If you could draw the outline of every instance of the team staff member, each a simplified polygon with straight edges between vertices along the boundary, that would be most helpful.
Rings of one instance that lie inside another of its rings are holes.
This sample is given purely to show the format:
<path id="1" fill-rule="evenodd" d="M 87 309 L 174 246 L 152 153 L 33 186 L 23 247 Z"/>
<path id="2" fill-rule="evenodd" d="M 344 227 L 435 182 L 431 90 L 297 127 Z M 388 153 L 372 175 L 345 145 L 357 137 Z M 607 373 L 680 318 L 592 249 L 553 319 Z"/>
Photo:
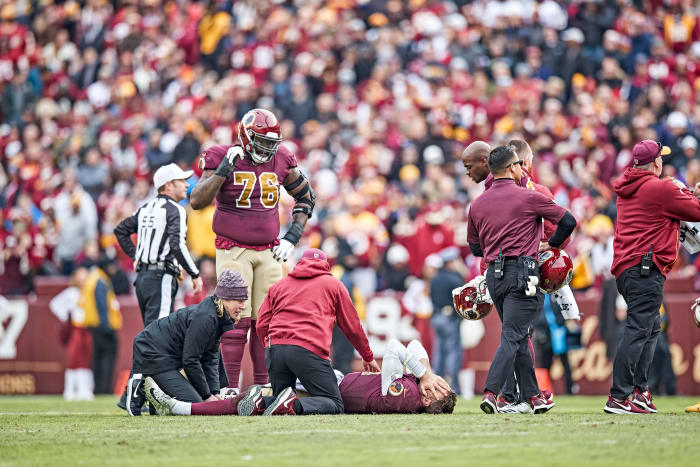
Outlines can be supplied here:
<path id="1" fill-rule="evenodd" d="M 494 178 L 488 167 L 488 159 L 491 148 L 488 143 L 481 141 L 474 141 L 464 150 L 462 156 L 462 161 L 468 176 L 476 183 L 484 182 L 484 191 L 488 190 L 492 187 Z M 516 412 L 531 413 L 530 401 L 518 403 L 518 389 L 515 372 L 509 373 L 497 401 L 498 410 L 511 413 Z M 537 191 L 552 199 L 553 197 L 546 187 L 532 183 L 525 168 L 531 166 L 532 160 L 532 153 L 530 149 L 529 156 L 525 150 L 522 155 L 516 150 L 518 157 L 522 159 L 523 176 L 517 184 L 521 187 Z M 552 227 L 551 231 L 547 231 L 549 222 L 545 220 L 545 232 L 550 234 L 542 239 L 546 242 L 557 227 Z M 482 275 L 487 271 L 487 262 L 482 258 L 480 269 Z M 534 363 L 534 350 L 530 338 L 528 338 L 528 346 Z M 550 390 L 541 391 L 547 399 L 553 398 Z M 543 295 L 538 293 L 538 300 L 540 310 L 543 302 Z M 514 150 L 521 145 L 513 146 Z M 529 145 L 523 141 L 528 148 L 529 150 Z"/>
<path id="2" fill-rule="evenodd" d="M 680 220 L 700 222 L 700 201 L 695 197 L 700 195 L 700 185 L 696 185 L 694 192 L 680 188 L 668 179 L 659 179 L 663 165 L 662 156 L 670 154 L 670 149 L 653 140 L 645 140 L 633 146 L 633 166 L 627 169 L 616 181 L 613 187 L 617 195 L 617 220 L 614 239 L 614 255 L 611 272 L 616 278 L 618 291 L 623 295 L 628 307 L 624 333 L 614 360 L 611 393 L 604 408 L 606 413 L 629 414 L 656 412 L 648 386 L 648 375 L 660 327 L 659 310 L 663 300 L 663 290 L 666 274 L 674 264 L 678 254 L 680 229 Z M 631 403 L 627 398 L 632 395 Z"/>
<path id="3" fill-rule="evenodd" d="M 235 269 L 241 273 L 249 287 L 250 300 L 236 329 L 226 334 L 222 340 L 222 352 L 229 383 L 237 389 L 241 363 L 249 328 L 251 333 L 250 352 L 253 363 L 255 384 L 265 384 L 267 380 L 263 349 L 255 334 L 258 311 L 270 286 L 282 278 L 281 262 L 286 261 L 303 233 L 305 225 L 314 208 L 315 196 L 307 179 L 298 168 L 295 156 L 285 146 L 279 146 L 282 139 L 279 122 L 271 111 L 255 108 L 244 115 L 239 126 L 240 145 L 219 145 L 208 148 L 200 157 L 200 166 L 203 170 L 202 176 L 193 190 L 190 199 L 193 209 L 201 209 L 207 206 L 216 198 L 217 203 L 213 221 L 213 229 L 216 235 L 216 267 L 217 275 L 228 269 Z M 291 225 L 282 239 L 277 239 L 280 232 L 278 203 L 280 184 L 295 200 Z"/>
<path id="4" fill-rule="evenodd" d="M 380 371 L 346 287 L 330 274 L 330 266 L 324 253 L 317 249 L 308 249 L 289 275 L 271 287 L 260 309 L 256 332 L 266 348 L 266 363 L 275 400 L 266 402 L 266 415 L 299 414 L 342 414 L 344 408 L 336 378 L 330 363 L 330 346 L 335 322 L 362 357 L 364 371 Z M 297 399 L 293 389 L 297 377 L 312 396 L 301 400 Z"/>
<path id="5" fill-rule="evenodd" d="M 456 401 L 456 394 L 442 378 L 432 372 L 427 353 L 419 341 L 413 340 L 405 347 L 395 338 L 388 342 L 382 365 L 381 373 L 354 372 L 345 375 L 339 383 L 339 387 L 346 413 L 377 414 L 402 413 L 406 414 L 425 413 L 436 414 L 453 412 Z M 253 385 L 246 392 L 231 399 L 199 403 L 188 403 L 177 400 L 164 392 L 151 378 L 147 378 L 145 385 L 147 398 L 156 408 L 159 415 L 261 415 L 265 408 L 260 386 Z"/>
<path id="6" fill-rule="evenodd" d="M 539 303 L 533 281 L 537 274 L 537 262 L 535 258 L 539 249 L 561 246 L 577 224 L 572 215 L 541 194 L 518 186 L 523 177 L 522 162 L 510 146 L 500 146 L 489 153 L 488 166 L 494 177 L 493 185 L 472 203 L 468 219 L 468 242 L 474 255 L 483 257 L 488 264 L 487 285 L 502 322 L 501 341 L 489 371 L 481 408 L 487 413 L 497 413 L 496 396 L 514 366 L 521 386 L 521 394 L 530 404 L 535 413 L 541 413 L 553 407 L 553 402 L 546 400 L 537 387 L 532 358 L 528 345 L 528 331 L 536 315 Z M 547 243 L 540 246 L 542 230 L 542 217 L 557 224 L 557 230 Z"/>
<path id="7" fill-rule="evenodd" d="M 132 376 L 128 382 L 127 407 L 129 415 L 138 416 L 145 399 L 143 380 L 145 376 L 150 376 L 165 390 L 182 401 L 197 402 L 219 400 L 219 347 L 221 335 L 232 328 L 238 319 L 248 297 L 247 286 L 240 273 L 229 269 L 219 276 L 214 295 L 206 298 L 200 304 L 187 307 L 167 317 L 153 322 L 134 338 L 133 349 Z M 184 376 L 179 370 L 184 370 Z"/>
<path id="8" fill-rule="evenodd" d="M 160 167 L 154 174 L 154 185 L 158 192 L 157 197 L 147 202 L 131 216 L 124 220 L 113 230 L 122 249 L 135 263 L 135 268 L 138 273 L 135 285 L 136 293 L 143 321 L 145 327 L 155 320 L 169 315 L 173 311 L 174 301 L 178 288 L 179 265 L 183 266 L 192 278 L 194 285 L 194 293 L 198 294 L 202 288 L 202 280 L 199 276 L 199 271 L 191 257 L 186 245 L 187 226 L 185 209 L 177 203 L 186 198 L 187 184 L 185 180 L 192 176 L 192 171 L 182 171 L 175 163 Z M 136 248 L 131 239 L 133 233 L 138 233 Z"/>

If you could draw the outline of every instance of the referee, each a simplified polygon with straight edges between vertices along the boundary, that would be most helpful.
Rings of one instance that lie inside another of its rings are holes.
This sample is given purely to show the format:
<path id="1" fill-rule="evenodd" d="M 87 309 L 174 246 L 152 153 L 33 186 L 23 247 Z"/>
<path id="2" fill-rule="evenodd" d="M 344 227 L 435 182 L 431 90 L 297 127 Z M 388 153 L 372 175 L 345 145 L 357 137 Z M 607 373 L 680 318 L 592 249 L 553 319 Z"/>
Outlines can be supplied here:
<path id="1" fill-rule="evenodd" d="M 559 247 L 568 237 L 577 224 L 573 216 L 544 195 L 518 186 L 523 176 L 522 162 L 511 146 L 500 146 L 491 151 L 488 158 L 489 171 L 494 175 L 493 185 L 472 203 L 468 218 L 468 243 L 474 255 L 483 257 L 488 264 L 486 276 L 487 286 L 502 323 L 501 340 L 488 373 L 481 409 L 488 414 L 498 412 L 496 402 L 498 392 L 514 367 L 520 383 L 520 389 L 523 399 L 529 402 L 535 413 L 544 413 L 554 405 L 554 401 L 547 401 L 540 393 L 535 376 L 533 363 L 528 344 L 528 330 L 537 314 L 538 304 L 537 290 L 538 270 L 536 255 L 540 251 Z M 548 243 L 540 244 L 543 217 L 558 226 Z"/>
<path id="2" fill-rule="evenodd" d="M 130 217 L 126 218 L 115 228 L 114 232 L 123 251 L 135 261 L 135 269 L 138 273 L 135 283 L 136 293 L 145 328 L 153 321 L 167 316 L 173 311 L 174 301 L 178 288 L 178 279 L 181 265 L 193 279 L 194 294 L 199 294 L 203 285 L 199 272 L 187 249 L 185 240 L 187 228 L 185 209 L 177 203 L 186 198 L 187 186 L 185 181 L 192 175 L 192 171 L 182 171 L 175 163 L 160 167 L 154 174 L 154 184 L 158 192 L 157 197 L 147 202 Z M 130 236 L 138 232 L 137 245 L 133 244 Z"/>

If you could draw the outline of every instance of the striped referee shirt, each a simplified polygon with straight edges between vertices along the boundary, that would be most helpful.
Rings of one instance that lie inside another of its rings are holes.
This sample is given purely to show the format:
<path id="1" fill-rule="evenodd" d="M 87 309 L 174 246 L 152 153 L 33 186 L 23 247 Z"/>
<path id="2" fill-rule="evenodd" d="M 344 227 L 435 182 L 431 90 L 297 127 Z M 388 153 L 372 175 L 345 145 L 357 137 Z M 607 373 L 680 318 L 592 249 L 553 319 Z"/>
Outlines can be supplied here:
<path id="1" fill-rule="evenodd" d="M 146 203 L 131 216 L 125 219 L 115 228 L 114 232 L 122 249 L 135 261 L 143 265 L 163 263 L 169 261 L 184 268 L 193 279 L 199 277 L 199 271 L 191 257 L 186 245 L 186 210 L 167 195 L 159 194 L 156 198 Z M 131 237 L 132 233 L 137 233 L 137 246 L 133 244 Z"/>

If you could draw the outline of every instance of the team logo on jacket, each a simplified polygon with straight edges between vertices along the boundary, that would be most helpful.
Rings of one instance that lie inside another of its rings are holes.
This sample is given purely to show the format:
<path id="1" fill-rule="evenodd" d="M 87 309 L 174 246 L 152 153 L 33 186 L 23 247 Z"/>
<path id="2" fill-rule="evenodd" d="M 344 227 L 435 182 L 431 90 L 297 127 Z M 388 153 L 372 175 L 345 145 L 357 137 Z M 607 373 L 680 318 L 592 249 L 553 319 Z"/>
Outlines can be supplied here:
<path id="1" fill-rule="evenodd" d="M 405 390 L 405 388 L 401 382 L 399 381 L 395 381 L 389 386 L 388 390 L 388 394 L 392 395 L 393 396 L 399 396 L 403 394 Z"/>

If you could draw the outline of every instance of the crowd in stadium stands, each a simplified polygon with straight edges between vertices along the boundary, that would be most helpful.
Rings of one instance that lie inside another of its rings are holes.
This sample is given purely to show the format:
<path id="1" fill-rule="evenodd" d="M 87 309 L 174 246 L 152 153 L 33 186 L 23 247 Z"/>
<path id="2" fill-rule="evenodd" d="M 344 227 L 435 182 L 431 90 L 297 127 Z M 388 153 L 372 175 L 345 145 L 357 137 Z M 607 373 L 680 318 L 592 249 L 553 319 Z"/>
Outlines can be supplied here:
<path id="1" fill-rule="evenodd" d="M 293 1 L 76 0 L 56 1 L 1 0 L 0 17 L 0 252 L 0 295 L 30 293 L 34 275 L 70 274 L 77 265 L 119 253 L 112 230 L 152 194 L 152 172 L 167 162 L 195 168 L 200 152 L 209 145 L 236 142 L 238 118 L 254 107 L 270 108 L 282 119 L 282 134 L 317 192 L 316 209 L 297 254 L 306 246 L 321 247 L 364 295 L 383 289 L 407 290 L 407 277 L 433 274 L 441 259 L 429 255 L 457 245 L 471 275 L 479 269 L 466 244 L 466 208 L 483 189 L 465 176 L 459 157 L 465 146 L 476 139 L 502 145 L 514 136 L 527 140 L 535 152 L 535 178 L 552 191 L 558 203 L 572 211 L 580 224 L 569 250 L 577 259 L 575 288 L 599 286 L 609 279 L 615 204 L 610 182 L 630 163 L 632 145 L 642 139 L 657 139 L 674 150 L 663 172 L 693 185 L 700 180 L 700 10 L 692 0 L 555 1 L 513 0 L 369 0 Z M 215 256 L 211 208 L 189 212 L 191 252 L 201 258 Z M 292 198 L 281 198 L 283 226 L 291 213 Z M 129 258 L 118 256 L 124 271 L 132 271 Z"/>

